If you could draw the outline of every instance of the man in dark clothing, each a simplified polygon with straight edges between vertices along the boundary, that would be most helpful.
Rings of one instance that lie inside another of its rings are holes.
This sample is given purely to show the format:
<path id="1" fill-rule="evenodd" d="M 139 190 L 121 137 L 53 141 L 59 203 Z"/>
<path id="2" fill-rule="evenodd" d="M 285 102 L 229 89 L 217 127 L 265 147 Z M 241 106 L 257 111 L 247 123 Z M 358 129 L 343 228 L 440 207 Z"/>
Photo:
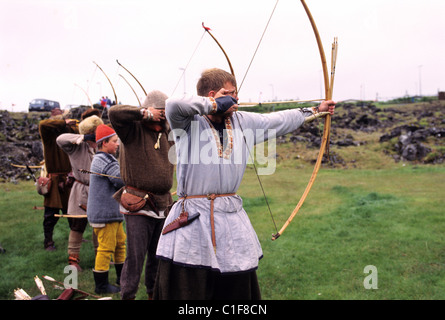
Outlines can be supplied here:
<path id="1" fill-rule="evenodd" d="M 45 165 L 45 173 L 51 178 L 52 186 L 49 194 L 44 196 L 44 219 L 43 223 L 44 235 L 44 250 L 51 251 L 55 249 L 53 238 L 53 230 L 59 219 L 55 215 L 61 210 L 63 214 L 67 214 L 68 201 L 71 187 L 66 182 L 68 173 L 72 170 L 68 155 L 57 145 L 56 140 L 58 136 L 64 133 L 78 133 L 77 122 L 74 120 L 63 120 L 61 109 L 53 109 L 50 119 L 42 120 L 39 124 L 39 130 L 43 146 Z"/>
<path id="2" fill-rule="evenodd" d="M 126 186 L 115 195 L 115 199 L 121 202 L 120 211 L 125 215 L 127 239 L 127 257 L 121 274 L 121 299 L 135 299 L 144 263 L 146 259 L 145 276 L 145 286 L 149 299 L 151 299 L 158 265 L 158 261 L 155 256 L 158 240 L 165 220 L 167 209 L 172 203 L 172 199 L 170 191 L 173 183 L 173 173 L 174 167 L 168 158 L 168 153 L 174 142 L 168 141 L 169 128 L 164 113 L 166 95 L 159 91 L 153 91 L 148 94 L 141 108 L 132 106 L 118 105 L 110 108 L 109 115 L 110 120 L 122 143 L 119 158 L 121 169 L 121 176 Z M 127 197 L 141 199 L 141 207 L 129 207 Z"/>

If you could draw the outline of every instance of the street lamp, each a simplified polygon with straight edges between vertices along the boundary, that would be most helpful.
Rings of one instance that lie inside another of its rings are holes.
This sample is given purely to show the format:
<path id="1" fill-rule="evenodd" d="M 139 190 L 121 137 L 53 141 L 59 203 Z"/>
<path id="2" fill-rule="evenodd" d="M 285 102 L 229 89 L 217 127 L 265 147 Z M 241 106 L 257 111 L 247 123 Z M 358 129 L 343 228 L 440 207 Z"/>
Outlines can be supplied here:
<path id="1" fill-rule="evenodd" d="M 419 72 L 419 96 L 422 96 L 422 92 L 421 77 L 421 69 L 423 66 L 424 65 L 420 65 L 418 66 Z"/>
<path id="2" fill-rule="evenodd" d="M 271 84 L 270 85 L 272 89 L 272 100 L 270 101 L 274 102 L 275 101 L 275 97 L 274 86 L 275 85 Z"/>

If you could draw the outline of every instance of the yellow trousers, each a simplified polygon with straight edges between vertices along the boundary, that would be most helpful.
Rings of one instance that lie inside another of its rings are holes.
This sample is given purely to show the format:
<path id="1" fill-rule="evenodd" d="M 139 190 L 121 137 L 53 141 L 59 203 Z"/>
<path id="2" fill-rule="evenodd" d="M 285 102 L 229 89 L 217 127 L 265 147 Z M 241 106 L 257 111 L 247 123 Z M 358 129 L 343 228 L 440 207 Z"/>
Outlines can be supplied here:
<path id="1" fill-rule="evenodd" d="M 120 264 L 124 263 L 126 256 L 126 236 L 125 232 L 123 228 L 123 222 L 113 222 L 109 223 L 106 223 L 104 228 L 94 228 L 94 233 L 96 234 L 98 242 L 98 247 L 95 262 L 95 271 L 108 271 L 112 257 L 116 264 Z"/>

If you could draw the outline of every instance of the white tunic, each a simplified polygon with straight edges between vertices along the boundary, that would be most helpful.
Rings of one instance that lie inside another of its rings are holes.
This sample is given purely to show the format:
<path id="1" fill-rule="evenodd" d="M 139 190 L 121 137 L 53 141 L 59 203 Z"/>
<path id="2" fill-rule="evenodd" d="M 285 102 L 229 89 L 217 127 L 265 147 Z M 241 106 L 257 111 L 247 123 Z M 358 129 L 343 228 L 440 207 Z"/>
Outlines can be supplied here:
<path id="1" fill-rule="evenodd" d="M 73 175 L 76 181 L 71 188 L 68 205 L 67 214 L 76 215 L 85 215 L 86 213 L 85 208 L 87 205 L 89 190 L 90 175 L 86 173 L 82 173 L 80 169 L 90 170 L 91 163 L 95 153 L 95 149 L 90 147 L 90 146 L 84 139 L 84 135 L 81 134 L 66 133 L 59 135 L 56 141 L 58 145 L 69 157 Z"/>
<path id="2" fill-rule="evenodd" d="M 177 193 L 179 197 L 198 195 L 236 193 L 241 183 L 249 156 L 249 150 L 253 150 L 253 145 L 265 141 L 270 137 L 277 137 L 294 131 L 304 123 L 305 116 L 313 114 L 309 111 L 302 111 L 298 109 L 282 111 L 270 114 L 261 114 L 245 112 L 237 112 L 226 123 L 227 142 L 222 148 L 217 133 L 205 115 L 212 113 L 212 104 L 207 97 L 196 97 L 177 99 L 168 99 L 166 103 L 166 115 L 172 129 L 172 139 L 176 139 L 177 173 Z M 258 238 L 244 209 L 241 197 L 236 196 L 219 197 L 214 200 L 214 219 L 216 243 L 216 250 L 213 249 L 210 216 L 210 202 L 207 198 L 185 199 L 184 208 L 191 216 L 199 212 L 200 217 L 186 226 L 161 236 L 158 245 L 157 258 L 170 260 L 178 264 L 195 267 L 206 267 L 225 273 L 234 273 L 255 270 L 263 254 Z M 178 217 L 181 213 L 183 200 L 179 200 L 172 208 L 165 222 L 165 226 Z M 274 130 L 275 135 L 270 136 L 268 129 Z M 249 148 L 245 147 L 244 132 Z"/>

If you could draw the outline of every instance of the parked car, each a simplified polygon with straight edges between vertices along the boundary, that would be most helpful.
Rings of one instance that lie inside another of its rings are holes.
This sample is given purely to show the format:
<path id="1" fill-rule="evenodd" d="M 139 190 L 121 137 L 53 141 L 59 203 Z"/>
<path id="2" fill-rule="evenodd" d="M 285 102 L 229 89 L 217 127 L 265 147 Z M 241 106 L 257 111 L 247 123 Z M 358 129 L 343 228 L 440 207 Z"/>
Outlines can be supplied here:
<path id="1" fill-rule="evenodd" d="M 59 108 L 60 110 L 60 106 L 59 102 L 45 99 L 33 99 L 29 104 L 29 111 L 50 111 L 54 109 Z"/>
<path id="2" fill-rule="evenodd" d="M 71 109 L 80 107 L 80 105 L 76 104 L 67 104 L 69 105 L 64 105 L 66 106 L 62 109 L 65 110 L 71 110 Z"/>

